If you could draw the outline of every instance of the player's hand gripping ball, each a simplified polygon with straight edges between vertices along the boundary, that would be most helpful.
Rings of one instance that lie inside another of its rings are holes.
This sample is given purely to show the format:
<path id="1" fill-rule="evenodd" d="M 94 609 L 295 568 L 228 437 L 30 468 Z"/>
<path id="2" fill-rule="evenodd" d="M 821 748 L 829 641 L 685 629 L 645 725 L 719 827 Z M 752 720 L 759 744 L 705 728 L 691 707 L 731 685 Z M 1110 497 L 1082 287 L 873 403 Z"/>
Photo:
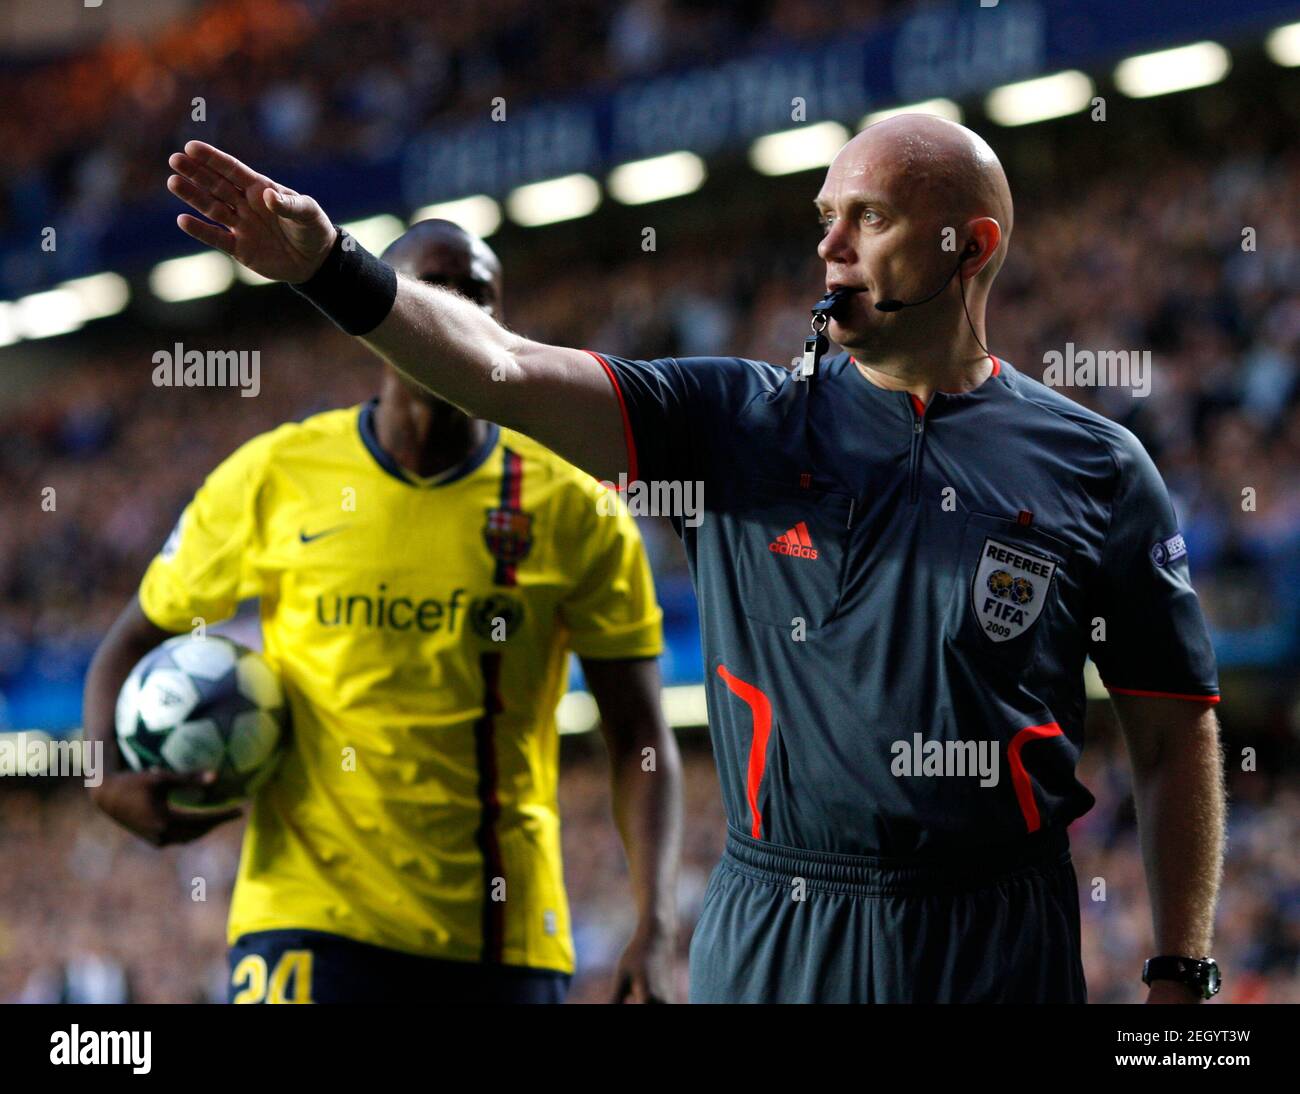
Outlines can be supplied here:
<path id="1" fill-rule="evenodd" d="M 260 654 L 226 637 L 179 636 L 163 643 L 140 660 L 123 685 L 116 707 L 116 732 L 121 751 L 133 770 L 161 769 L 180 774 L 216 773 L 217 779 L 205 787 L 180 787 L 169 794 L 173 805 L 201 809 L 227 807 L 250 797 L 272 773 L 290 721 L 281 681 Z"/>

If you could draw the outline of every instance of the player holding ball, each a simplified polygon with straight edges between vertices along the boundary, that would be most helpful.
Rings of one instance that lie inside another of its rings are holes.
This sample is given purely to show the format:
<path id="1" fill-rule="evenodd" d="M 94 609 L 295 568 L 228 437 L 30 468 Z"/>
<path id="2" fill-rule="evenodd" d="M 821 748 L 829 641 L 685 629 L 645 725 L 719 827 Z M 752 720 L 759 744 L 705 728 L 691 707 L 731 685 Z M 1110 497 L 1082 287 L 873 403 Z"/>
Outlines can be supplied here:
<path id="1" fill-rule="evenodd" d="M 671 999 L 675 883 L 680 837 L 680 761 L 660 707 L 661 616 L 639 533 L 624 506 L 609 507 L 603 486 L 530 439 L 463 413 L 386 367 L 378 399 L 283 426 L 248 441 L 209 475 L 95 656 L 85 685 L 85 731 L 113 758 L 114 707 L 123 682 L 140 656 L 200 618 L 210 625 L 233 616 L 241 599 L 259 598 L 265 657 L 282 681 L 293 723 L 274 773 L 253 797 L 229 919 L 231 1002 L 562 1002 L 575 961 L 560 856 L 556 706 L 566 684 L 569 649 L 579 654 L 611 755 L 615 814 L 627 853 L 640 922 L 617 970 L 616 1000 L 643 1002 Z M 474 310 L 501 315 L 500 263 L 487 245 L 445 220 L 415 225 L 385 255 L 413 280 L 445 287 Z M 209 780 L 127 769 L 119 762 L 93 794 L 101 810 L 156 845 L 192 839 L 239 814 L 238 808 L 205 815 L 177 809 L 167 799 L 179 784 L 192 793 Z"/>

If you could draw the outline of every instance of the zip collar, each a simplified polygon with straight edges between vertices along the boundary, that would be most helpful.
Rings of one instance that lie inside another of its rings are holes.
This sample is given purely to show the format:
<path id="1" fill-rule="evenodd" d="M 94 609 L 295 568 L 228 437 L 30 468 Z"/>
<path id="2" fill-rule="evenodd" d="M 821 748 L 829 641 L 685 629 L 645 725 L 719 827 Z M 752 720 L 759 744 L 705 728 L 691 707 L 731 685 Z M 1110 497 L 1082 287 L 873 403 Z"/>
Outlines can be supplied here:
<path id="1" fill-rule="evenodd" d="M 993 370 L 983 382 L 969 391 L 953 393 L 936 391 L 928 404 L 923 404 L 913 393 L 886 389 L 873 384 L 858 372 L 855 359 L 846 352 L 826 367 L 827 378 L 837 382 L 843 377 L 868 393 L 871 398 L 882 399 L 895 409 L 897 414 L 910 423 L 923 417 L 930 419 L 1000 395 L 1009 386 L 1010 366 L 995 355 L 989 355 L 993 362 Z"/>

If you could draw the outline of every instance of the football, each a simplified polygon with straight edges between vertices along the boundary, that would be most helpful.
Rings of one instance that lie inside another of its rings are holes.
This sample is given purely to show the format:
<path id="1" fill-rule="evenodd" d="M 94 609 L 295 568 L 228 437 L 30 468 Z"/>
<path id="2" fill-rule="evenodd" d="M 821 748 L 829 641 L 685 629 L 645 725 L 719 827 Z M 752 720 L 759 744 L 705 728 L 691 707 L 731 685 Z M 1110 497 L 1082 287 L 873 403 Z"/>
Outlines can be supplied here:
<path id="1" fill-rule="evenodd" d="M 180 774 L 217 772 L 217 780 L 206 787 L 179 787 L 169 794 L 173 805 L 199 809 L 224 807 L 248 799 L 272 773 L 288 723 L 288 712 L 282 685 L 267 661 L 258 653 L 226 637 L 182 635 L 165 642 L 143 657 L 123 684 L 116 707 L 116 734 L 123 755 L 134 770 L 162 769 Z"/>

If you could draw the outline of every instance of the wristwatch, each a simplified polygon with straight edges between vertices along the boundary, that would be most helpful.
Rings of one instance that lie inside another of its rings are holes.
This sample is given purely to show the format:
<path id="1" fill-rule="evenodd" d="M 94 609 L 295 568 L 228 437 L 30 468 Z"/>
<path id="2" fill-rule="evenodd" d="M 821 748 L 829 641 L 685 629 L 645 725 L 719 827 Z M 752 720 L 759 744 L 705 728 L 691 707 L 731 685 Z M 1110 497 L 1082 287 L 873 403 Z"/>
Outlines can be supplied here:
<path id="1" fill-rule="evenodd" d="M 1199 958 L 1165 955 L 1150 958 L 1145 961 L 1142 976 L 1143 982 L 1150 987 L 1153 980 L 1170 980 L 1187 985 L 1203 999 L 1209 999 L 1220 991 L 1221 979 L 1217 962 L 1211 957 Z"/>

